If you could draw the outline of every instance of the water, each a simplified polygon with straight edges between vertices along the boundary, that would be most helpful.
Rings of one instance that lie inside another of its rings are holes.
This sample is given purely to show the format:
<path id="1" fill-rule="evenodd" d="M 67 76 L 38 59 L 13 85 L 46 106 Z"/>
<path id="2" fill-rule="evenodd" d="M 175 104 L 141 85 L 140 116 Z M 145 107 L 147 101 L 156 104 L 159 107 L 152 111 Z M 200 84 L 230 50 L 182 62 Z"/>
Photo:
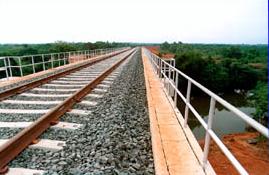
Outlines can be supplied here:
<path id="1" fill-rule="evenodd" d="M 246 131 L 248 125 L 241 119 L 218 103 L 217 102 L 215 112 L 215 116 L 213 122 L 213 130 L 220 138 L 224 135 L 234 133 L 241 133 Z M 240 94 L 233 93 L 231 94 L 226 94 L 221 97 L 236 107 L 243 112 L 253 118 L 253 114 L 256 108 L 250 107 L 245 96 Z M 197 97 L 191 97 L 191 103 L 197 111 L 203 118 L 207 122 L 208 118 L 209 106 L 210 102 L 210 98 L 206 96 L 201 96 Z M 188 123 L 193 132 L 195 136 L 198 140 L 204 139 L 205 135 L 205 129 L 201 125 L 194 115 L 193 115 L 190 110 Z M 182 114 L 184 114 L 185 105 L 181 102 L 179 102 L 179 108 Z"/>

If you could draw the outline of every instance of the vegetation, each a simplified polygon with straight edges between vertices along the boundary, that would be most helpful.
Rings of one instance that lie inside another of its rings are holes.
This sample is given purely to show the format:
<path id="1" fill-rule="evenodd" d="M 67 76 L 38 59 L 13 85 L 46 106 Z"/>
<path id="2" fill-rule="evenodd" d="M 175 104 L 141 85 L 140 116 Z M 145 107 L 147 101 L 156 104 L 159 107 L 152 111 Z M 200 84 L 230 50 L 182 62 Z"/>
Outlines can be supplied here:
<path id="1" fill-rule="evenodd" d="M 263 82 L 258 82 L 257 86 L 252 91 L 253 95 L 249 98 L 251 100 L 251 104 L 255 107 L 256 111 L 254 114 L 254 116 L 260 123 L 267 124 L 268 120 L 268 88 L 267 83 Z"/>
<path id="2" fill-rule="evenodd" d="M 0 44 L 0 56 L 16 56 L 33 55 L 49 53 L 55 53 L 72 51 L 85 50 L 92 50 L 96 49 L 109 48 L 124 47 L 130 45 L 126 43 L 117 43 L 101 42 L 89 43 L 91 42 L 85 43 L 70 43 L 59 41 L 55 43 L 41 44 Z M 30 57 L 24 58 L 21 62 L 15 57 L 11 57 L 10 60 L 11 65 L 15 66 L 20 65 L 28 65 L 32 63 L 32 58 Z M 47 63 L 44 65 L 46 69 L 59 66 L 64 64 L 63 60 L 59 61 L 56 61 L 52 63 Z M 24 66 L 22 70 L 23 75 L 27 75 L 33 73 L 33 66 Z M 11 71 L 13 76 L 20 76 L 21 74 L 20 69 L 16 68 L 12 68 Z M 38 64 L 40 65 L 35 65 L 36 72 L 43 71 L 43 64 Z M 35 62 L 42 62 L 42 56 L 36 56 L 33 58 Z M 6 77 L 6 73 L 2 70 L 0 73 L 0 78 Z M 0 60 L 0 67 L 4 66 L 4 60 Z M 45 56 L 44 60 L 47 61 L 52 58 Z M 58 59 L 58 55 L 55 55 L 54 59 Z M 60 57 L 64 55 L 59 56 Z"/>
<path id="3" fill-rule="evenodd" d="M 246 90 L 254 89 L 258 81 L 267 82 L 267 54 L 268 56 L 267 45 L 239 45 L 197 44 L 191 44 L 175 43 L 169 44 L 168 42 L 161 44 L 160 49 L 161 54 L 168 53 L 175 53 L 176 67 L 196 80 L 215 92 L 222 93 L 220 92 L 234 91 L 235 89 Z"/>
<path id="4" fill-rule="evenodd" d="M 113 42 L 113 43 L 99 41 L 94 43 L 89 42 L 87 43 L 69 43 L 61 41 L 58 41 L 54 43 L 40 44 L 0 44 L 0 56 L 20 56 L 27 55 L 40 54 L 49 53 L 64 52 L 82 50 L 90 50 L 106 48 L 124 47 L 130 45 L 127 43 L 117 43 Z"/>
<path id="5" fill-rule="evenodd" d="M 250 90 L 254 94 L 251 98 L 252 103 L 256 109 L 256 113 L 253 115 L 260 121 L 264 121 L 268 120 L 268 83 L 267 85 L 268 77 L 268 65 L 267 61 L 268 55 L 267 45 L 233 45 L 211 44 L 184 44 L 180 42 L 170 44 L 166 42 L 160 45 L 160 55 L 168 53 L 172 53 L 175 54 L 176 63 L 176 67 L 211 90 L 218 93 L 232 92 L 239 89 L 244 92 Z M 187 82 L 180 79 L 182 86 L 180 87 L 186 87 Z M 197 94 L 202 92 L 196 89 L 191 91 Z"/>

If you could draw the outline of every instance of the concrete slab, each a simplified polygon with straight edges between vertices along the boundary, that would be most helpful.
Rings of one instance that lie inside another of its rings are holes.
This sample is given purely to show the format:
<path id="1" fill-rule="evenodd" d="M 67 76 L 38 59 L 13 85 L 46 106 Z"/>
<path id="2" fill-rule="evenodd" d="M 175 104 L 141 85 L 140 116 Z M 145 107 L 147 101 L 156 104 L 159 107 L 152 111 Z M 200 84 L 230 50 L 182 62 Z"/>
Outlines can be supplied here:
<path id="1" fill-rule="evenodd" d="M 39 109 L 35 110 L 25 109 L 0 109 L 0 113 L 7 114 L 43 114 L 48 112 L 50 110 L 43 110 Z"/>
<path id="2" fill-rule="evenodd" d="M 68 97 L 72 95 L 73 94 L 41 94 L 27 93 L 18 94 L 21 96 L 36 97 Z"/>
<path id="3" fill-rule="evenodd" d="M 63 101 L 34 101 L 18 100 L 5 100 L 0 102 L 2 102 L 2 103 L 17 104 L 36 104 L 47 105 L 58 104 L 62 102 Z"/>
<path id="4" fill-rule="evenodd" d="M 106 84 L 103 84 L 103 81 L 101 84 L 97 85 L 97 89 L 98 87 L 105 88 L 109 88 L 110 86 Z"/>
<path id="5" fill-rule="evenodd" d="M 96 74 L 94 77 L 93 75 L 85 76 L 73 75 L 69 75 L 64 78 L 60 78 L 62 79 L 66 79 L 73 78 L 78 79 L 76 78 L 84 79 L 84 80 L 88 78 L 88 79 L 92 79 L 96 77 Z"/>
<path id="6" fill-rule="evenodd" d="M 58 80 L 75 81 L 89 81 L 93 79 L 93 77 L 83 77 L 85 78 L 77 77 L 66 77 L 57 79 Z"/>
<path id="7" fill-rule="evenodd" d="M 88 115 L 92 112 L 91 111 L 85 110 L 76 109 L 72 109 L 70 112 L 66 112 L 70 114 L 81 115 Z"/>
<path id="8" fill-rule="evenodd" d="M 75 85 L 80 84 L 81 84 L 85 85 L 89 83 L 91 81 L 84 81 L 86 80 L 82 81 L 78 81 L 66 80 L 55 80 L 50 82 L 51 83 L 55 83 L 55 84 L 59 83 L 66 84 L 77 84 Z"/>
<path id="9" fill-rule="evenodd" d="M 53 140 L 45 139 L 40 139 L 38 143 L 34 144 L 29 146 L 29 148 L 42 149 L 54 151 L 57 151 L 63 149 L 64 145 L 65 147 L 66 145 L 64 141 Z M 0 139 L 0 146 L 1 146 L 6 143 L 9 139 Z"/>
<path id="10" fill-rule="evenodd" d="M 171 125 L 163 124 L 159 123 L 159 128 L 162 140 L 163 141 L 179 141 L 186 140 L 186 138 L 181 128 L 177 125 Z"/>
<path id="11" fill-rule="evenodd" d="M 48 91 L 53 92 L 69 92 L 78 91 L 79 89 L 79 88 L 61 89 L 57 88 L 57 89 L 41 88 L 34 88 L 33 90 L 41 91 L 45 92 L 43 91 L 48 92 Z"/>
<path id="12" fill-rule="evenodd" d="M 104 93 L 107 92 L 107 89 L 101 88 L 97 88 L 93 89 L 93 92 L 100 92 Z"/>
<path id="13" fill-rule="evenodd" d="M 92 93 L 85 96 L 87 97 L 98 98 L 102 98 L 103 95 L 98 94 L 94 94 Z"/>
<path id="14" fill-rule="evenodd" d="M 49 108 L 48 110 L 35 109 L 37 110 L 25 109 L 0 109 L 0 113 L 5 114 L 44 114 L 48 112 L 49 112 Z M 72 109 L 69 113 L 68 111 L 67 113 L 79 115 L 87 115 L 91 113 L 91 111 L 85 110 L 76 109 Z"/>
<path id="15" fill-rule="evenodd" d="M 45 171 L 43 170 L 27 169 L 25 168 L 9 168 L 9 171 L 4 175 L 41 175 L 45 173 Z"/>
<path id="16" fill-rule="evenodd" d="M 119 75 L 115 75 L 111 74 L 107 77 L 111 78 L 115 78 Z"/>
<path id="17" fill-rule="evenodd" d="M 201 175 L 205 174 L 200 163 L 195 154 L 192 147 L 189 142 L 183 129 L 170 102 L 165 93 L 162 85 L 156 74 L 154 72 L 148 58 L 146 56 L 142 50 L 142 57 L 143 61 L 148 104 L 149 112 L 151 133 L 152 139 L 152 145 L 154 160 L 155 169 L 155 173 L 161 175 L 165 174 L 174 175 L 198 174 Z"/>
<path id="18" fill-rule="evenodd" d="M 77 85 L 73 84 L 75 85 L 61 84 L 45 84 L 41 86 L 57 87 L 83 87 L 86 85 Z"/>
<path id="19" fill-rule="evenodd" d="M 0 128 L 25 128 L 31 125 L 34 122 L 0 122 Z M 58 124 L 51 126 L 51 128 L 66 129 L 74 130 L 77 129 L 83 125 L 81 124 L 73 123 L 63 122 L 59 122 Z"/>
<path id="20" fill-rule="evenodd" d="M 104 84 L 108 85 L 113 83 L 113 81 L 108 81 L 104 80 L 103 82 L 102 80 L 102 84 Z"/>
<path id="21" fill-rule="evenodd" d="M 89 106 L 93 106 L 97 105 L 97 102 L 90 101 L 84 100 L 82 101 L 78 104 L 88 105 Z"/>
<path id="22" fill-rule="evenodd" d="M 108 77 L 103 80 L 107 81 L 112 81 L 116 78 L 114 77 Z"/>

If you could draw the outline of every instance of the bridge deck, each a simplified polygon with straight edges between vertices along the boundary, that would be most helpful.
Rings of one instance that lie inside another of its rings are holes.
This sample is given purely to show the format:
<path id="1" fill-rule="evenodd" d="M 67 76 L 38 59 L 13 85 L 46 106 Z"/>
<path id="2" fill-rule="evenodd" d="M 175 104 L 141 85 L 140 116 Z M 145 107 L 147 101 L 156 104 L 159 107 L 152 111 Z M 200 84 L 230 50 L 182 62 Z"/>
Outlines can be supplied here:
<path id="1" fill-rule="evenodd" d="M 173 175 L 178 175 L 182 174 L 187 175 L 199 174 L 200 175 L 205 174 L 198 160 L 193 151 L 193 149 L 190 144 L 184 133 L 175 113 L 167 97 L 164 92 L 162 85 L 157 76 L 153 71 L 151 64 L 149 60 L 142 51 L 142 58 L 143 60 L 145 77 L 147 93 L 148 105 L 150 120 L 151 133 L 152 137 L 152 142 L 154 161 L 155 168 L 156 174 L 164 175 L 168 174 Z"/>

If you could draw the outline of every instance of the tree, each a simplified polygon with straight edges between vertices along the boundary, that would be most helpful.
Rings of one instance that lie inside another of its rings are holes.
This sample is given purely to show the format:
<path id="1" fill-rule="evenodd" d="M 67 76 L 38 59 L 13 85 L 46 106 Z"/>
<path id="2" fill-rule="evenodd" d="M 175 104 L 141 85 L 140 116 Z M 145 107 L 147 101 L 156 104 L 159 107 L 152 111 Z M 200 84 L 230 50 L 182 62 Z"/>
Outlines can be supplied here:
<path id="1" fill-rule="evenodd" d="M 224 57 L 233 58 L 240 59 L 242 56 L 243 55 L 241 51 L 240 47 L 236 46 L 230 46 L 232 47 L 226 48 L 224 49 L 223 54 Z"/>
<path id="2" fill-rule="evenodd" d="M 256 110 L 254 114 L 254 117 L 261 123 L 266 124 L 268 121 L 268 84 L 266 83 L 258 82 L 257 85 L 254 90 L 252 90 L 253 95 L 250 98 L 252 104 L 255 108 Z"/>
<path id="3" fill-rule="evenodd" d="M 268 73 L 267 64 L 267 45 L 236 45 L 214 44 L 198 44 L 168 43 L 166 42 L 160 45 L 160 53 L 172 53 L 176 55 L 176 67 L 197 81 L 215 92 L 233 92 L 234 89 L 249 90 L 255 87 L 258 81 L 267 81 L 267 71 Z M 253 67 L 254 63 L 259 66 Z"/>
<path id="4" fill-rule="evenodd" d="M 92 50 L 96 49 L 96 47 L 94 43 L 88 42 L 84 44 L 84 48 L 87 50 Z"/>
<path id="5" fill-rule="evenodd" d="M 201 76 L 203 77 L 203 81 L 207 87 L 208 88 L 213 91 L 218 92 L 222 92 L 226 91 L 229 86 L 230 81 L 228 71 L 228 69 L 221 64 L 216 64 L 212 59 L 211 61 L 207 61 L 207 62 L 202 72 Z"/>
<path id="6" fill-rule="evenodd" d="M 257 70 L 254 69 L 247 65 L 242 64 L 239 62 L 234 62 L 230 65 L 229 70 L 229 75 L 231 80 L 230 85 L 232 89 L 242 89 L 249 90 L 255 87 L 259 78 L 259 74 L 258 74 Z"/>
<path id="7" fill-rule="evenodd" d="M 31 55 L 38 54 L 38 50 L 33 48 L 30 46 L 26 44 L 23 44 L 23 48 L 19 50 L 20 51 L 16 54 L 20 56 L 25 55 Z"/>
<path id="8" fill-rule="evenodd" d="M 53 47 L 49 49 L 49 52 L 55 53 L 60 52 L 64 52 L 75 51 L 76 49 L 73 44 L 68 43 L 63 41 L 57 41 L 53 46 Z"/>

